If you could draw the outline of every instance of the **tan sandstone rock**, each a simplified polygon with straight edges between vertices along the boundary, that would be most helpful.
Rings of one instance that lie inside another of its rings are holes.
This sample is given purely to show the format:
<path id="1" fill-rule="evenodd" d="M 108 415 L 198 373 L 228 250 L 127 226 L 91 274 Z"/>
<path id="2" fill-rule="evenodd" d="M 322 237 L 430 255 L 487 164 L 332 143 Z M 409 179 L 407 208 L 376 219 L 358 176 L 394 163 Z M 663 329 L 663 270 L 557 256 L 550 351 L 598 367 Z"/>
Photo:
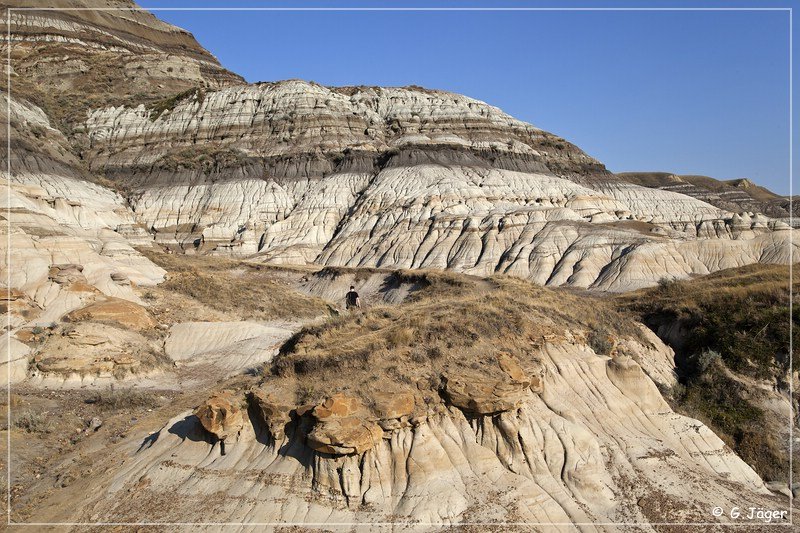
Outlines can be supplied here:
<path id="1" fill-rule="evenodd" d="M 13 328 L 25 323 L 37 317 L 41 312 L 41 307 L 37 305 L 34 301 L 23 292 L 16 289 L 3 289 L 0 293 L 0 313 L 4 314 L 8 314 L 8 320 Z"/>
<path id="2" fill-rule="evenodd" d="M 415 399 L 413 394 L 405 392 L 377 391 L 371 393 L 374 403 L 374 408 L 379 418 L 384 419 L 392 419 L 410 416 L 414 410 L 415 406 Z"/>
<path id="3" fill-rule="evenodd" d="M 114 272 L 110 274 L 111 280 L 121 285 L 130 285 L 131 283 L 129 277 L 123 273 L 118 272 Z"/>
<path id="4" fill-rule="evenodd" d="M 541 380 L 537 375 L 534 380 L 524 371 L 515 357 L 509 354 L 501 352 L 495 358 L 501 371 L 490 375 L 484 374 L 461 372 L 450 373 L 443 376 L 445 396 L 450 404 L 468 412 L 479 415 L 484 415 L 507 411 L 518 408 L 530 390 L 538 392 L 542 389 Z"/>
<path id="5" fill-rule="evenodd" d="M 364 408 L 362 404 L 357 398 L 338 393 L 331 396 L 313 409 L 313 416 L 318 420 L 323 420 L 350 417 L 359 414 L 363 414 Z"/>
<path id="6" fill-rule="evenodd" d="M 370 394 L 373 400 L 373 409 L 379 419 L 378 423 L 383 430 L 390 431 L 411 425 L 410 419 L 416 405 L 415 398 L 413 394 L 405 392 L 383 391 L 375 391 Z"/>
<path id="7" fill-rule="evenodd" d="M 159 343 L 133 330 L 106 323 L 85 321 L 67 324 L 43 331 L 29 339 L 36 351 L 32 359 L 31 377 L 54 384 L 79 383 L 84 385 L 101 381 L 118 381 L 163 371 L 166 367 L 166 362 L 160 354 Z M 25 339 L 30 337 L 23 332 L 34 330 L 21 330 Z"/>
<path id="8" fill-rule="evenodd" d="M 83 273 L 83 265 L 77 264 L 56 264 L 51 266 L 48 275 L 49 279 L 54 282 L 60 284 L 68 284 L 80 282 L 86 283 L 86 278 Z"/>
<path id="9" fill-rule="evenodd" d="M 243 428 L 243 419 L 242 412 L 238 404 L 238 399 L 233 396 L 230 392 L 224 391 L 211 397 L 198 407 L 194 413 L 198 418 L 204 429 L 221 440 L 238 433 Z"/>
<path id="10" fill-rule="evenodd" d="M 135 330 L 142 330 L 152 328 L 156 323 L 144 307 L 133 302 L 117 298 L 109 298 L 92 303 L 66 315 L 67 320 L 75 322 L 88 321 L 114 322 Z"/>
<path id="11" fill-rule="evenodd" d="M 320 452 L 341 455 L 360 454 L 372 448 L 382 440 L 383 430 L 376 423 L 356 417 L 345 417 L 332 419 L 316 425 L 308 435 L 308 443 L 311 448 Z"/>
<path id="12" fill-rule="evenodd" d="M 285 426 L 290 422 L 291 418 L 290 414 L 294 406 L 282 401 L 274 394 L 263 389 L 256 389 L 248 393 L 248 399 L 257 412 L 275 440 L 280 440 L 284 438 L 285 434 Z"/>
<path id="13" fill-rule="evenodd" d="M 378 424 L 371 420 L 364 406 L 357 398 L 339 393 L 331 396 L 313 409 L 312 414 L 315 419 L 315 423 L 307 438 L 308 445 L 313 449 L 320 452 L 338 455 L 360 454 L 370 449 L 383 439 L 383 430 Z"/>

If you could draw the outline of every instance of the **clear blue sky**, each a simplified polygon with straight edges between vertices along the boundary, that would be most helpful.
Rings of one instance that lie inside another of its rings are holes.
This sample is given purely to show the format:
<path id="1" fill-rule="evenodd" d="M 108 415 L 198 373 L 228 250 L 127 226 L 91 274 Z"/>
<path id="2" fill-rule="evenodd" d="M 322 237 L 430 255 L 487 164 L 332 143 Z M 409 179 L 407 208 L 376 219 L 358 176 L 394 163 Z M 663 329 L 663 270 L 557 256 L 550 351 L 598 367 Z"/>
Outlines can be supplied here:
<path id="1" fill-rule="evenodd" d="M 299 78 L 329 85 L 418 85 L 461 93 L 490 103 L 523 120 L 567 138 L 615 171 L 652 170 L 708 175 L 722 179 L 748 177 L 782 194 L 789 193 L 789 12 L 633 12 L 196 12 L 156 11 L 157 16 L 188 30 L 226 66 L 252 82 Z M 323 2 L 212 1 L 140 0 L 142 7 L 221 6 L 492 6 L 491 0 L 481 2 L 398 3 L 357 1 Z M 656 4 L 621 0 L 613 3 L 587 0 L 580 3 L 507 2 L 505 6 L 628 6 L 651 7 Z M 792 6 L 792 2 L 661 2 L 659 6 Z"/>

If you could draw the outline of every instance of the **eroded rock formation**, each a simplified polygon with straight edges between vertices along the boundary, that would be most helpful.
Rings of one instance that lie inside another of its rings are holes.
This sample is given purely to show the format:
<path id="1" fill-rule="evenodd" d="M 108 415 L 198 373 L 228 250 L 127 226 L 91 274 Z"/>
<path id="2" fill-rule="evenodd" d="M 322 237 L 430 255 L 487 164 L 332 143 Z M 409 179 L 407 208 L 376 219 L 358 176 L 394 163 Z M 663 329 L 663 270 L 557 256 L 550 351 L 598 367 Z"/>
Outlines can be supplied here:
<path id="1" fill-rule="evenodd" d="M 219 87 L 243 81 L 240 77 L 222 68 L 214 57 L 197 43 L 190 33 L 162 21 L 130 0 L 115 0 L 101 4 L 85 0 L 60 0 L 44 3 L 10 0 L 3 5 L 12 8 L 8 29 L 6 16 L 0 23 L 5 41 L 6 31 L 10 32 L 12 61 L 11 84 L 13 94 L 35 99 L 60 126 L 81 122 L 88 110 L 106 105 L 142 101 L 150 102 L 196 87 Z M 4 88 L 6 81 L 4 76 L 0 83 Z"/>
<path id="2" fill-rule="evenodd" d="M 200 436 L 206 430 L 189 425 L 183 413 L 166 424 L 157 437 L 136 452 L 122 470 L 108 475 L 111 495 L 126 491 L 126 505 L 102 496 L 95 496 L 83 512 L 109 519 L 125 519 L 131 506 L 172 493 L 179 496 L 174 507 L 188 521 L 203 516 L 197 504 L 213 492 L 228 491 L 214 511 L 220 520 L 266 522 L 278 521 L 342 523 L 380 521 L 418 521 L 423 528 L 462 521 L 556 523 L 581 523 L 578 529 L 593 530 L 589 523 L 692 521 L 701 520 L 711 507 L 746 500 L 755 504 L 775 505 L 758 476 L 701 423 L 673 413 L 643 370 L 625 355 L 609 359 L 577 345 L 545 345 L 541 350 L 544 386 L 538 393 L 526 388 L 517 401 L 487 415 L 463 410 L 445 396 L 444 404 L 424 406 L 409 424 L 383 428 L 374 423 L 378 417 L 353 396 L 335 396 L 314 407 L 292 407 L 277 399 L 276 391 L 249 393 L 251 418 L 245 417 L 236 444 L 226 443 L 225 456 Z M 409 416 L 415 408 L 410 399 L 399 396 L 387 416 Z M 522 378 L 514 364 L 505 365 L 510 379 Z"/>
<path id="3" fill-rule="evenodd" d="M 104 209 L 80 215 L 85 227 L 111 229 L 102 236 L 123 243 L 156 242 L 175 250 L 253 256 L 264 262 L 400 268 L 439 268 L 476 274 L 507 273 L 550 285 L 568 285 L 618 291 L 651 285 L 663 277 L 684 277 L 757 262 L 787 262 L 790 244 L 787 224 L 752 211 L 733 212 L 676 192 L 633 185 L 608 172 L 602 164 L 562 138 L 518 120 L 485 103 L 453 93 L 419 88 L 327 87 L 297 80 L 246 85 L 225 70 L 185 32 L 160 22 L 144 11 L 19 12 L 12 17 L 17 91 L 12 107 L 12 186 L 24 195 L 42 198 L 56 210 L 71 211 L 103 197 Z M 114 86 L 108 92 L 84 89 L 103 64 Z M 112 94 L 60 109 L 58 102 L 73 102 L 75 92 Z M 108 178 L 126 197 L 84 180 Z M 65 63 L 38 59 L 57 53 L 72 59 Z M 27 81 L 51 86 L 48 99 Z M 53 76 L 55 66 L 71 69 L 69 75 Z M 19 200 L 13 207 L 31 211 L 32 207 Z M 123 269 L 114 275 L 136 281 Z"/>
<path id="4" fill-rule="evenodd" d="M 222 392 L 210 398 L 197 408 L 195 415 L 204 429 L 215 437 L 220 440 L 224 440 L 229 437 L 237 435 L 243 426 L 243 415 L 238 399 L 228 392 Z"/>
<path id="5" fill-rule="evenodd" d="M 529 391 L 542 392 L 542 386 L 541 379 L 537 376 L 530 377 L 520 366 L 518 361 L 511 354 L 499 353 L 496 357 L 496 362 L 500 369 L 499 376 L 486 376 L 482 371 L 478 371 L 465 374 L 463 369 L 460 374 L 443 376 L 444 387 L 443 391 L 449 403 L 469 413 L 477 415 L 489 415 L 512 410 L 520 406 L 527 396 Z"/>
<path id="6" fill-rule="evenodd" d="M 11 151 L 1 162 L 8 240 L 0 238 L 0 251 L 11 259 L 0 274 L 5 286 L 1 302 L 12 326 L 0 340 L 3 378 L 46 386 L 93 386 L 175 368 L 184 380 L 168 385 L 179 388 L 226 379 L 253 379 L 299 326 L 233 318 L 175 291 L 186 307 L 162 306 L 168 320 L 159 321 L 145 290 L 164 281 L 166 273 L 134 248 L 156 245 L 175 252 L 244 256 L 256 262 L 331 266 L 297 287 L 335 301 L 357 279 L 367 302 L 396 303 L 429 286 L 424 275 L 347 270 L 340 266 L 447 269 L 476 275 L 509 274 L 543 284 L 619 291 L 655 284 L 661 277 L 686 277 L 750 263 L 788 261 L 792 244 L 786 223 L 760 213 L 710 204 L 688 195 L 626 183 L 571 143 L 468 97 L 421 88 L 327 87 L 296 80 L 248 85 L 224 69 L 186 33 L 120 1 L 121 12 L 19 12 L 12 17 L 12 99 L 3 93 L 0 118 L 9 118 Z M 298 392 L 311 390 L 314 368 L 345 369 L 385 357 L 388 343 L 369 343 L 331 356 L 334 346 L 299 355 L 270 381 L 216 394 L 148 436 L 128 435 L 73 489 L 78 506 L 63 500 L 49 502 L 63 521 L 140 522 L 142 517 L 217 522 L 413 522 L 429 528 L 469 521 L 554 523 L 591 530 L 593 523 L 704 522 L 712 506 L 755 505 L 781 507 L 756 474 L 701 422 L 675 414 L 657 390 L 676 385 L 671 351 L 650 333 L 620 335 L 601 356 L 586 345 L 584 331 L 551 306 L 542 306 L 541 326 L 510 340 L 515 356 L 453 341 L 480 335 L 454 326 L 457 321 L 428 301 L 428 311 L 450 324 L 425 353 L 402 345 L 391 354 L 418 365 L 412 375 L 358 376 L 378 390 L 350 390 L 345 382 L 320 402 L 297 401 Z M 478 301 L 492 290 L 492 280 L 460 278 L 449 287 L 477 291 L 461 308 L 477 314 L 490 300 L 503 317 L 480 330 L 505 327 L 508 294 Z M 370 323 L 403 340 L 402 318 L 385 312 Z M 178 315 L 181 308 L 197 312 L 190 320 Z M 380 361 L 381 372 L 390 375 L 390 362 Z"/>
<path id="7" fill-rule="evenodd" d="M 294 81 L 229 88 L 184 99 L 153 121 L 144 106 L 116 108 L 94 112 L 87 122 L 91 167 L 133 187 L 132 206 L 141 221 L 155 232 L 157 241 L 176 248 L 245 255 L 276 263 L 319 263 L 331 265 L 450 269 L 481 275 L 502 271 L 546 284 L 626 290 L 652 284 L 662 277 L 680 277 L 753 262 L 782 262 L 788 260 L 788 225 L 759 214 L 728 212 L 688 196 L 624 183 L 573 145 L 476 100 L 449 93 L 411 88 L 330 88 Z"/>
<path id="8" fill-rule="evenodd" d="M 795 219 L 800 213 L 800 205 L 790 203 L 790 199 L 776 194 L 746 178 L 722 181 L 707 176 L 693 175 L 679 175 L 663 172 L 626 172 L 618 175 L 624 180 L 647 187 L 681 193 L 703 201 L 732 212 L 750 212 L 763 213 L 771 217 L 782 219 L 788 222 L 791 209 L 795 209 L 791 214 Z"/>

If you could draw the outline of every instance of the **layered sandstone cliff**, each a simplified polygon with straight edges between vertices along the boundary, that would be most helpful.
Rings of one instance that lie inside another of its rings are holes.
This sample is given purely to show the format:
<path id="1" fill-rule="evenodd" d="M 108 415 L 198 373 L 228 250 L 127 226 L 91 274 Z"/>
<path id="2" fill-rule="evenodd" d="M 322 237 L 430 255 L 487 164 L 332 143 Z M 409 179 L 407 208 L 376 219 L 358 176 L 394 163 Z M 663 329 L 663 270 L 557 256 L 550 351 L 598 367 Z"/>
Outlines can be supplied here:
<path id="1" fill-rule="evenodd" d="M 617 174 L 626 181 L 648 187 L 680 193 L 709 203 L 723 209 L 734 212 L 746 211 L 763 213 L 768 216 L 788 221 L 789 217 L 796 218 L 800 212 L 800 207 L 787 197 L 780 196 L 746 178 L 722 181 L 707 176 L 695 175 L 679 175 L 663 172 L 626 172 Z"/>
<path id="2" fill-rule="evenodd" d="M 11 67 L 11 89 L 14 95 L 31 98 L 48 112 L 59 127 L 69 128 L 84 119 L 90 109 L 120 102 L 145 102 L 197 86 L 219 87 L 243 81 L 240 77 L 222 68 L 214 57 L 197 43 L 189 32 L 161 21 L 129 0 L 114 0 L 101 3 L 83 0 L 63 0 L 41 3 L 11 0 L 2 3 L 12 9 L 9 17 L 4 16 L 0 24 L 4 40 L 3 53 L 10 45 Z M 0 83 L 5 90 L 6 80 L 4 75 Z M 5 43 L 7 31 L 11 38 L 10 43 Z"/>

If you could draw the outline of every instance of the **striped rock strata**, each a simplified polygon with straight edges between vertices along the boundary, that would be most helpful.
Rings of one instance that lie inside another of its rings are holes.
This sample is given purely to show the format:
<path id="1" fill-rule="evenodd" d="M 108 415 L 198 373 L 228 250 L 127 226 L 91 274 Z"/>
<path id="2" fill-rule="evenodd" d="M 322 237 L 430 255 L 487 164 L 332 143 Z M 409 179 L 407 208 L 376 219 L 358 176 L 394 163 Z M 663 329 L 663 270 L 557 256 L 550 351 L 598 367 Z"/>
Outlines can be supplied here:
<path id="1" fill-rule="evenodd" d="M 131 188 L 130 202 L 137 217 L 163 244 L 183 250 L 248 255 L 270 262 L 401 268 L 442 268 L 483 275 L 501 271 L 550 285 L 570 285 L 619 291 L 651 285 L 663 277 L 682 277 L 755 262 L 787 262 L 789 256 L 788 225 L 757 213 L 732 213 L 685 195 L 625 183 L 575 146 L 474 99 L 450 93 L 413 88 L 327 88 L 300 80 L 238 87 L 188 95 L 155 118 L 146 106 L 113 108 L 95 111 L 85 124 L 90 166 Z"/>

